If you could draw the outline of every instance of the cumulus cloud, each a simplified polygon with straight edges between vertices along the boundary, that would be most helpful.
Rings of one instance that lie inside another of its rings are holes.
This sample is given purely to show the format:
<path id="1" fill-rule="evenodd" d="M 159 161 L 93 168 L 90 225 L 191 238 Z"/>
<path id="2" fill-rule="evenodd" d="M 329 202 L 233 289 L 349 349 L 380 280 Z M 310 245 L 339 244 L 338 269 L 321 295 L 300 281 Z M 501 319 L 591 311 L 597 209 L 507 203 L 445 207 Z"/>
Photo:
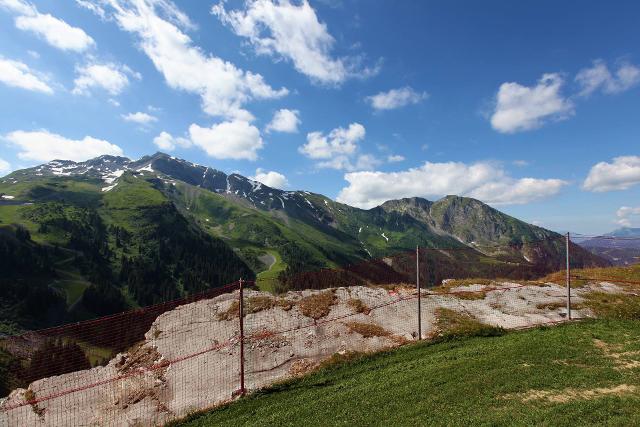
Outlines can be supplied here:
<path id="1" fill-rule="evenodd" d="M 77 77 L 74 81 L 74 88 L 71 93 L 82 95 L 88 95 L 92 89 L 102 89 L 113 96 L 119 95 L 130 83 L 128 75 L 132 76 L 137 79 L 141 78 L 140 74 L 132 71 L 129 67 L 113 63 L 90 63 L 76 68 Z"/>
<path id="2" fill-rule="evenodd" d="M 108 18 L 113 18 L 123 30 L 137 35 L 141 49 L 151 60 L 156 68 L 164 77 L 166 82 L 170 87 L 199 95 L 202 101 L 202 108 L 207 114 L 237 121 L 250 121 L 254 117 L 242 107 L 249 101 L 255 99 L 271 99 L 285 96 L 288 92 L 287 88 L 275 89 L 265 83 L 262 75 L 239 69 L 234 64 L 204 52 L 196 46 L 184 31 L 193 28 L 187 16 L 183 13 L 169 0 L 110 0 Z"/>
<path id="3" fill-rule="evenodd" d="M 531 87 L 524 86 L 514 82 L 503 83 L 497 92 L 495 110 L 491 118 L 491 126 L 500 133 L 511 133 L 538 128 L 550 120 L 562 120 L 572 115 L 574 111 L 574 104 L 562 95 L 561 90 L 563 83 L 563 79 L 558 73 L 549 73 L 543 75 L 535 86 Z"/>
<path id="4" fill-rule="evenodd" d="M 299 118 L 299 110 L 279 109 L 274 115 L 272 120 L 267 126 L 266 131 L 268 132 L 272 131 L 288 133 L 298 133 L 298 126 L 301 122 Z"/>
<path id="5" fill-rule="evenodd" d="M 367 76 L 378 71 L 373 69 L 359 69 L 360 58 L 338 58 L 331 55 L 335 40 L 329 32 L 326 25 L 319 20 L 315 11 L 306 0 L 302 0 L 299 4 L 294 4 L 287 0 L 280 1 L 266 0 L 250 0 L 245 3 L 245 10 L 226 11 L 223 2 L 213 6 L 212 12 L 238 36 L 246 38 L 258 54 L 269 55 L 291 61 L 295 69 L 315 82 L 327 84 L 338 84 L 353 76 Z"/>
<path id="6" fill-rule="evenodd" d="M 286 188 L 289 184 L 287 178 L 282 174 L 278 172 L 272 171 L 266 171 L 260 168 L 256 170 L 255 176 L 250 178 L 254 180 L 262 183 L 270 187 L 275 188 L 282 189 Z"/>
<path id="7" fill-rule="evenodd" d="M 0 158 L 0 174 L 4 174 L 3 175 L 7 173 L 11 170 L 11 166 L 9 162 L 5 161 L 5 160 Z"/>
<path id="8" fill-rule="evenodd" d="M 4 137 L 9 143 L 19 148 L 18 157 L 23 160 L 28 160 L 44 162 L 56 159 L 64 160 L 83 161 L 102 155 L 108 155 L 123 156 L 123 151 L 120 147 L 105 140 L 97 139 L 90 136 L 86 136 L 80 140 L 69 139 L 57 134 L 51 133 L 47 130 L 33 131 L 25 131 L 19 130 L 6 134 Z"/>
<path id="9" fill-rule="evenodd" d="M 640 207 L 630 207 L 624 206 L 619 208 L 616 214 L 617 219 L 616 222 L 619 225 L 625 227 L 640 227 Z"/>
<path id="10" fill-rule="evenodd" d="M 191 141 L 197 146 L 201 148 L 210 156 L 219 159 L 239 159 L 256 160 L 258 151 L 262 148 L 264 144 L 258 129 L 247 121 L 238 120 L 224 122 L 208 127 L 201 127 L 193 123 L 189 129 Z"/>
<path id="11" fill-rule="evenodd" d="M 375 95 L 367 97 L 366 99 L 374 109 L 381 111 L 382 110 L 390 110 L 400 108 L 412 104 L 416 104 L 427 98 L 428 94 L 425 92 L 420 93 L 408 86 L 402 88 L 390 90 L 386 92 L 381 92 Z"/>
<path id="12" fill-rule="evenodd" d="M 0 57 L 0 82 L 10 86 L 47 94 L 52 94 L 53 90 L 49 85 L 45 76 L 32 70 L 24 63 L 7 59 Z"/>
<path id="13" fill-rule="evenodd" d="M 500 165 L 487 162 L 468 164 L 457 162 L 432 163 L 426 161 L 422 166 L 398 172 L 389 172 L 369 171 L 346 173 L 345 180 L 350 184 L 341 190 L 337 199 L 338 201 L 363 208 L 371 208 L 391 199 L 417 196 L 429 198 L 436 198 L 451 194 L 473 197 L 494 205 L 511 204 L 523 204 L 557 194 L 568 183 L 559 179 L 512 178 Z"/>
<path id="14" fill-rule="evenodd" d="M 614 158 L 611 162 L 600 162 L 593 166 L 583 184 L 585 190 L 596 192 L 603 192 L 617 190 L 624 190 L 640 183 L 640 156 L 623 156 Z"/>
<path id="15" fill-rule="evenodd" d="M 357 147 L 357 143 L 365 138 L 366 132 L 364 126 L 358 123 L 351 123 L 346 130 L 341 127 L 334 129 L 326 136 L 321 132 L 312 132 L 307 135 L 307 143 L 299 148 L 299 152 L 312 159 L 329 159 L 336 155 L 350 155 L 356 152 Z"/>
<path id="16" fill-rule="evenodd" d="M 591 68 L 585 68 L 578 73 L 575 80 L 581 87 L 580 95 L 587 96 L 599 90 L 606 94 L 613 94 L 625 91 L 637 85 L 640 81 L 640 68 L 634 65 L 627 63 L 621 63 L 613 75 L 603 60 L 595 60 Z"/>
<path id="17" fill-rule="evenodd" d="M 0 7 L 13 13 L 17 14 L 15 20 L 15 24 L 18 29 L 34 33 L 43 39 L 50 45 L 58 49 L 71 51 L 82 52 L 95 45 L 95 41 L 80 28 L 72 26 L 66 22 L 49 14 L 40 13 L 34 5 L 29 2 L 22 0 L 0 0 Z"/>
<path id="18" fill-rule="evenodd" d="M 357 143 L 365 139 L 366 131 L 364 126 L 358 123 L 352 123 L 346 128 L 339 127 L 334 129 L 326 135 L 321 132 L 312 132 L 307 134 L 307 143 L 300 147 L 298 151 L 305 156 L 311 159 L 318 160 L 317 166 L 321 168 L 329 168 L 349 171 L 371 169 L 380 164 L 380 160 L 374 156 L 369 154 L 358 154 L 359 148 Z"/>
<path id="19" fill-rule="evenodd" d="M 192 146 L 192 143 L 189 139 L 181 137 L 175 137 L 163 130 L 160 134 L 153 139 L 153 143 L 160 149 L 166 151 L 172 151 L 176 149 L 176 147 L 188 148 Z"/>
<path id="20" fill-rule="evenodd" d="M 131 113 L 121 116 L 125 121 L 130 122 L 136 123 L 142 125 L 148 125 L 159 120 L 155 116 L 142 112 L 137 112 L 135 113 Z"/>

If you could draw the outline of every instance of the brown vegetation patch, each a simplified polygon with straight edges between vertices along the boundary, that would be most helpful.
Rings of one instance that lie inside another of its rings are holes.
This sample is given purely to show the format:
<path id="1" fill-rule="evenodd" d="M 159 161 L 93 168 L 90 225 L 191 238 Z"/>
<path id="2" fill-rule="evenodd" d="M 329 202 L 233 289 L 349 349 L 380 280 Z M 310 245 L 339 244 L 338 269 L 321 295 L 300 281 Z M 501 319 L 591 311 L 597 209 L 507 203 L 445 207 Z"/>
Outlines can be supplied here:
<path id="1" fill-rule="evenodd" d="M 142 368 L 147 369 L 157 366 L 158 361 L 161 359 L 161 355 L 158 351 L 156 347 L 145 345 L 141 343 L 136 345 L 133 347 L 119 359 L 115 366 L 120 373 L 125 373 Z"/>
<path id="2" fill-rule="evenodd" d="M 566 301 L 554 301 L 550 302 L 537 303 L 536 307 L 537 309 L 542 310 L 548 310 L 552 311 L 564 308 L 566 308 Z M 571 302 L 571 310 L 580 310 L 584 308 L 582 304 Z"/>
<path id="3" fill-rule="evenodd" d="M 311 359 L 304 358 L 300 359 L 294 361 L 291 365 L 289 369 L 289 374 L 295 376 L 301 376 L 306 374 L 314 370 L 318 366 L 316 362 Z"/>
<path id="4" fill-rule="evenodd" d="M 487 294 L 489 292 L 484 290 L 480 290 L 478 291 L 465 291 L 453 292 L 452 295 L 460 299 L 467 300 L 484 300 Z"/>
<path id="5" fill-rule="evenodd" d="M 24 398 L 26 402 L 30 405 L 34 413 L 40 417 L 44 416 L 45 410 L 45 409 L 39 407 L 37 402 L 36 401 L 36 396 L 34 391 L 29 388 L 24 393 Z"/>
<path id="6" fill-rule="evenodd" d="M 582 287 L 591 282 L 609 282 L 617 284 L 631 290 L 640 290 L 640 284 L 626 283 L 617 283 L 614 279 L 619 279 L 625 281 L 635 281 L 640 282 L 640 264 L 630 266 L 597 268 L 571 269 L 571 275 L 582 277 L 588 279 L 581 279 L 571 278 L 571 286 L 575 288 Z M 552 282 L 561 285 L 565 285 L 566 275 L 565 269 L 549 274 L 539 281 Z"/>
<path id="7" fill-rule="evenodd" d="M 328 315 L 332 306 L 336 303 L 336 297 L 334 291 L 330 290 L 313 294 L 303 298 L 297 302 L 297 306 L 302 314 L 315 320 L 317 320 Z"/>
<path id="8" fill-rule="evenodd" d="M 631 351 L 623 352 L 623 345 L 617 344 L 610 344 L 598 339 L 593 340 L 595 346 L 603 352 L 604 356 L 612 360 L 616 366 L 616 369 L 632 369 L 640 367 L 640 360 L 634 360 L 633 357 L 640 356 L 640 351 Z"/>
<path id="9" fill-rule="evenodd" d="M 469 336 L 491 336 L 500 335 L 505 332 L 500 328 L 494 327 L 483 323 L 473 316 L 467 313 L 458 312 L 454 310 L 440 307 L 436 311 L 436 322 L 435 329 L 429 338 L 443 338 Z"/>
<path id="10" fill-rule="evenodd" d="M 239 315 L 239 302 L 236 300 L 234 300 L 225 311 L 217 313 L 216 318 L 219 321 L 228 320 L 226 321 L 231 320 L 238 317 Z"/>
<path id="11" fill-rule="evenodd" d="M 392 334 L 382 327 L 376 324 L 369 323 L 355 322 L 350 322 L 345 324 L 351 331 L 357 333 L 361 335 L 365 338 L 380 337 L 386 337 Z"/>
<path id="12" fill-rule="evenodd" d="M 638 389 L 635 385 L 622 384 L 617 386 L 608 388 L 578 389 L 568 388 L 560 391 L 542 390 L 530 390 L 526 392 L 503 396 L 506 399 L 517 399 L 525 403 L 536 401 L 546 401 L 550 403 L 565 403 L 577 400 L 591 400 L 606 396 L 623 396 L 636 393 Z"/>
<path id="13" fill-rule="evenodd" d="M 246 308 L 245 313 L 257 313 L 261 311 L 268 310 L 277 307 L 279 307 L 286 311 L 288 311 L 293 307 L 293 303 L 283 298 L 274 298 L 270 296 L 261 296 L 255 296 L 249 297 L 246 304 Z"/>
<path id="14" fill-rule="evenodd" d="M 640 296 L 629 294 L 615 294 L 603 292 L 592 292 L 584 296 L 584 304 L 587 308 L 591 309 L 595 316 L 602 318 L 622 319 L 633 320 L 640 320 Z"/>
<path id="15" fill-rule="evenodd" d="M 352 298 L 347 301 L 347 303 L 352 309 L 355 313 L 363 313 L 367 315 L 371 312 L 370 308 L 360 299 L 356 298 Z"/>

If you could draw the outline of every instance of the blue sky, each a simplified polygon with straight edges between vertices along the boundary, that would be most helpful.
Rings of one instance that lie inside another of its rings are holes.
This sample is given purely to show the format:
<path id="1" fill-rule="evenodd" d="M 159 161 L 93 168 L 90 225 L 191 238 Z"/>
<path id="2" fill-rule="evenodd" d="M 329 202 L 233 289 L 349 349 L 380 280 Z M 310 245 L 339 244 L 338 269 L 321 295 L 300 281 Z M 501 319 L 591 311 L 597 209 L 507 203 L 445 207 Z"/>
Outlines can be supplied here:
<path id="1" fill-rule="evenodd" d="M 121 154 L 134 158 L 160 151 L 229 172 L 238 172 L 277 187 L 315 191 L 347 203 L 368 208 L 395 197 L 422 196 L 433 200 L 450 193 L 476 197 L 512 215 L 552 229 L 591 233 L 605 232 L 622 225 L 640 226 L 640 26 L 639 2 L 580 2 L 510 2 L 317 0 L 308 2 L 267 0 L 245 1 L 96 0 L 56 1 L 0 0 L 0 174 L 59 158 L 82 160 L 102 154 Z"/>

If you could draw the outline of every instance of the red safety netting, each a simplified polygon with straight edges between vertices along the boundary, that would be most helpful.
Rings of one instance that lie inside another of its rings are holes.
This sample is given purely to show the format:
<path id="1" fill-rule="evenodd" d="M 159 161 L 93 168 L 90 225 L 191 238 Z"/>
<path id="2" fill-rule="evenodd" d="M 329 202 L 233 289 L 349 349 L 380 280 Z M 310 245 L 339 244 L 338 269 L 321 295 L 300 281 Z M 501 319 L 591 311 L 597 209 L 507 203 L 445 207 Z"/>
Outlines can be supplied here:
<path id="1" fill-rule="evenodd" d="M 468 333 L 492 334 L 504 329 L 516 329 L 567 321 L 567 289 L 561 284 L 538 281 L 544 274 L 564 267 L 545 259 L 540 248 L 564 244 L 563 236 L 524 243 L 467 248 L 452 247 L 422 248 L 334 269 L 324 269 L 276 278 L 273 282 L 237 282 L 190 297 L 97 319 L 3 338 L 0 348 L 17 357 L 10 390 L 22 387 L 0 402 L 0 425 L 160 424 L 228 401 L 244 390 L 254 390 L 284 379 L 301 375 L 332 359 L 347 357 L 354 352 L 373 352 L 421 339 L 430 339 Z M 582 293 L 576 289 L 570 296 L 579 303 Z M 279 294 L 265 293 L 258 288 L 279 289 Z M 574 319 L 586 314 L 576 309 Z M 583 266 L 576 259 L 571 266 Z"/>

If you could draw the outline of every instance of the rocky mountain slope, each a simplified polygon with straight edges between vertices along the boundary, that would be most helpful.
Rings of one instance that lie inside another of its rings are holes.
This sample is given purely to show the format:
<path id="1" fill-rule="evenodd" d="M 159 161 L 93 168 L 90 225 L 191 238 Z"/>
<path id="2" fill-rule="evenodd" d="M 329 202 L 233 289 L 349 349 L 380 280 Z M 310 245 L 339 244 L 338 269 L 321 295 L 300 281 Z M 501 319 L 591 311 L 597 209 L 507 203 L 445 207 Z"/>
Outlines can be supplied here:
<path id="1" fill-rule="evenodd" d="M 425 285 L 452 276 L 533 277 L 562 267 L 564 260 L 564 243 L 560 235 L 512 218 L 476 200 L 451 195 L 434 202 L 419 198 L 394 200 L 369 210 L 362 210 L 307 191 L 286 191 L 272 188 L 245 177 L 202 166 L 160 153 L 133 161 L 123 157 L 103 156 L 84 162 L 57 160 L 32 168 L 16 171 L 0 180 L 0 226 L 9 234 L 27 231 L 29 247 L 47 254 L 48 272 L 39 272 L 38 281 L 66 302 L 67 314 L 43 320 L 33 313 L 13 313 L 16 324 L 31 327 L 58 322 L 82 319 L 171 299 L 256 275 L 262 289 L 305 287 L 305 283 L 292 284 L 281 278 L 327 267 L 334 268 L 415 249 L 416 244 L 423 248 L 446 248 L 452 250 L 424 252 Z M 572 259 L 576 267 L 608 264 L 602 259 L 575 246 Z M 409 263 L 380 263 L 379 269 L 392 270 L 408 282 L 416 276 Z M 362 269 L 356 274 L 359 281 L 375 281 L 378 275 Z M 31 274 L 23 272 L 16 280 L 28 283 Z M 45 310 L 59 314 L 58 305 Z M 10 306 L 4 310 L 6 321 L 11 313 Z"/>
<path id="2" fill-rule="evenodd" d="M 194 412 L 230 401 L 236 396 L 239 385 L 240 350 L 237 326 L 237 292 L 182 306 L 159 316 L 139 344 L 118 354 L 105 365 L 40 379 L 13 390 L 6 399 L 0 399 L 0 425 L 161 425 Z M 244 321 L 246 325 L 245 366 L 247 388 L 252 391 L 310 371 L 329 358 L 354 352 L 375 352 L 416 340 L 416 290 L 408 286 L 389 289 L 357 286 L 323 291 L 290 292 L 280 298 L 261 292 L 249 291 L 246 296 L 250 309 Z M 477 328 L 496 327 L 510 329 L 562 322 L 565 318 L 564 287 L 550 283 L 545 286 L 498 282 L 488 285 L 476 284 L 453 288 L 445 293 L 423 291 L 421 311 L 423 337 L 428 338 L 446 334 L 459 323 Z M 593 283 L 575 290 L 574 304 L 582 304 L 590 293 L 623 295 L 624 289 L 611 284 Z M 594 313 L 588 308 L 574 309 L 575 318 L 593 317 Z M 308 309 L 308 300 L 325 301 L 322 312 Z M 323 298 L 329 292 L 332 299 Z"/>

